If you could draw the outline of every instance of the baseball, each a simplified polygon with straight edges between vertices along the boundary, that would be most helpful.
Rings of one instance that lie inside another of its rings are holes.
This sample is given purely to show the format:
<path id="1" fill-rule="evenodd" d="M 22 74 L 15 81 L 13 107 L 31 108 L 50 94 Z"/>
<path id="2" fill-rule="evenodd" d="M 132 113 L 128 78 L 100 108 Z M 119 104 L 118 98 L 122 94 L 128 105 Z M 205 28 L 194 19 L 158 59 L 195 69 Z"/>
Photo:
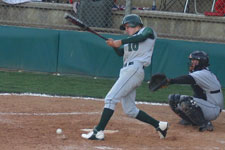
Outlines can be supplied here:
<path id="1" fill-rule="evenodd" d="M 62 129 L 58 128 L 56 131 L 57 134 L 62 134 Z"/>

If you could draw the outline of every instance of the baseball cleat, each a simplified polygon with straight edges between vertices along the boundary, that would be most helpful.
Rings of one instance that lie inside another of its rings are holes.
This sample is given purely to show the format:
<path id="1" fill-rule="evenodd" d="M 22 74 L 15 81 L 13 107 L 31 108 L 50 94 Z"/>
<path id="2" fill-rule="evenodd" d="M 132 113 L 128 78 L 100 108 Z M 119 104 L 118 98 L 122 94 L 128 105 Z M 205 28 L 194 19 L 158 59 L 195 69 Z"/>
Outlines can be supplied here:
<path id="1" fill-rule="evenodd" d="M 94 127 L 93 131 L 90 132 L 86 134 L 82 134 L 81 137 L 85 139 L 94 140 L 104 140 L 104 131 L 97 131 Z"/>
<path id="2" fill-rule="evenodd" d="M 213 131 L 214 129 L 214 128 L 211 122 L 210 121 L 206 123 L 201 126 L 200 125 L 199 131 L 202 132 L 207 130 L 208 131 Z"/>
<path id="3" fill-rule="evenodd" d="M 168 128 L 169 127 L 168 122 L 164 122 L 160 121 L 159 123 L 159 127 L 157 128 L 156 129 L 160 137 L 160 139 L 164 139 L 166 137 Z"/>

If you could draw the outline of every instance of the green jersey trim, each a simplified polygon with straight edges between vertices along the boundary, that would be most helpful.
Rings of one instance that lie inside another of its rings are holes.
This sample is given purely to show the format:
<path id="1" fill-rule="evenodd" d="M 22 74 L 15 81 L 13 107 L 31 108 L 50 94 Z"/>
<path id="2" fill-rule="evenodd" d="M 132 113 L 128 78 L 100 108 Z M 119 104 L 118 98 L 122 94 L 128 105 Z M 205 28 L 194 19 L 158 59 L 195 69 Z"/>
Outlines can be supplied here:
<path id="1" fill-rule="evenodd" d="M 139 35 L 134 35 L 125 39 L 120 40 L 122 41 L 122 44 L 134 43 L 138 43 L 144 41 L 148 38 L 155 39 L 154 32 L 150 27 L 145 27 L 145 28 L 142 33 L 138 34 Z"/>

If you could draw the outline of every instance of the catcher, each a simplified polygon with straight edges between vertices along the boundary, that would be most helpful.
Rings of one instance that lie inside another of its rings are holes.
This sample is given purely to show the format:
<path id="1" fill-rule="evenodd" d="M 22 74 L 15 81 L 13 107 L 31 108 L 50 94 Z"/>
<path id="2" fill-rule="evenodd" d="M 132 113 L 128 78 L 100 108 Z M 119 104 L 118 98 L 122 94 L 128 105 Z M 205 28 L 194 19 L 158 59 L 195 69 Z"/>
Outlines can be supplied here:
<path id="1" fill-rule="evenodd" d="M 161 74 L 157 74 L 152 76 L 151 81 L 149 84 L 150 91 L 155 91 L 163 87 L 170 84 L 190 84 L 194 92 L 194 96 L 190 96 L 177 94 L 171 94 L 168 96 L 170 108 L 179 116 L 183 119 L 178 124 L 185 125 L 192 125 L 199 126 L 199 131 L 213 131 L 213 126 L 211 121 L 216 119 L 219 115 L 224 106 L 224 100 L 220 83 L 215 75 L 208 69 L 209 63 L 209 58 L 207 54 L 203 51 L 194 51 L 189 55 L 190 63 L 189 70 L 190 74 L 170 79 L 168 79 L 165 75 Z"/>

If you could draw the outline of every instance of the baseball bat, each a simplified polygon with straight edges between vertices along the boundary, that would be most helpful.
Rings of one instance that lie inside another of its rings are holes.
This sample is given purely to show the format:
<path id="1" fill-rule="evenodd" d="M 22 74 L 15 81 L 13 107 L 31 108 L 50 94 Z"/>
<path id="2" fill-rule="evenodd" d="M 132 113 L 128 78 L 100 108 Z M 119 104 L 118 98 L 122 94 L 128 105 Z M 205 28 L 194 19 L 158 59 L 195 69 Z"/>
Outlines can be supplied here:
<path id="1" fill-rule="evenodd" d="M 91 29 L 80 20 L 72 15 L 67 13 L 65 13 L 64 18 L 66 19 L 75 25 L 79 26 L 81 28 L 86 31 L 90 32 L 96 35 L 105 40 L 109 40 L 107 38 L 99 34 L 93 30 Z"/>

